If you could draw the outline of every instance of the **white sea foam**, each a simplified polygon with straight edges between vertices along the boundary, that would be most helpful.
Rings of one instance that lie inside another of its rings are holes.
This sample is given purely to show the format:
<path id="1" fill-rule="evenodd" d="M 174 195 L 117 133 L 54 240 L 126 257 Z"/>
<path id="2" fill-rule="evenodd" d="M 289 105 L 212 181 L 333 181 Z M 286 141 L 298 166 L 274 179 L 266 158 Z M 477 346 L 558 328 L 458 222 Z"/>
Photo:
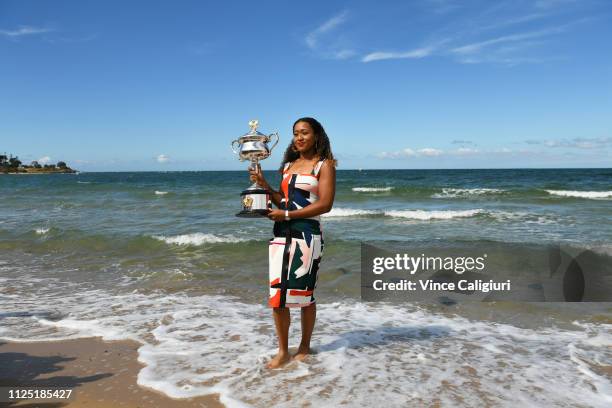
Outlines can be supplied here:
<path id="1" fill-rule="evenodd" d="M 485 195 L 500 194 L 506 191 L 502 189 L 488 188 L 443 188 L 441 193 L 437 193 L 430 196 L 433 198 L 454 198 L 459 197 L 480 196 Z"/>
<path id="2" fill-rule="evenodd" d="M 422 210 L 401 210 L 385 211 L 385 215 L 393 217 L 404 218 L 419 220 L 448 219 L 470 217 L 483 213 L 484 209 L 472 209 L 468 210 L 428 210 L 430 211 Z"/>
<path id="3" fill-rule="evenodd" d="M 77 184 L 90 184 L 93 182 L 85 181 L 77 181 Z"/>
<path id="4" fill-rule="evenodd" d="M 117 294 L 83 288 L 71 288 L 72 296 L 57 296 L 62 281 L 35 286 L 40 292 L 2 300 L 1 310 L 22 310 L 24 304 L 39 310 L 60 309 L 65 317 L 53 320 L 39 316 L 5 317 L 0 332 L 0 339 L 18 341 L 100 336 L 106 340 L 131 339 L 139 341 L 138 360 L 145 365 L 138 374 L 138 384 L 152 388 L 177 399 L 217 393 L 226 406 L 280 407 L 311 406 L 452 406 L 459 400 L 466 406 L 575 406 L 610 407 L 612 386 L 604 373 L 612 358 L 612 333 L 606 324 L 578 322 L 573 330 L 554 327 L 527 329 L 505 324 L 471 320 L 446 314 L 439 314 L 411 305 L 367 304 L 349 301 L 319 304 L 317 327 L 313 339 L 314 353 L 306 363 L 293 362 L 280 370 L 267 371 L 262 366 L 275 352 L 276 339 L 269 309 L 260 305 L 247 304 L 228 296 L 190 296 L 158 292 Z M 296 349 L 300 334 L 299 323 L 290 328 L 290 349 Z M 23 287 L 16 281 L 8 283 L 14 287 Z"/>
<path id="5" fill-rule="evenodd" d="M 158 195 L 165 195 L 169 193 L 166 191 L 157 191 L 156 189 L 155 194 Z"/>
<path id="6" fill-rule="evenodd" d="M 554 214 L 539 214 L 522 211 L 511 211 L 495 210 L 488 212 L 488 215 L 500 222 L 519 222 L 525 224 L 540 224 L 542 225 L 559 223 L 560 217 Z M 565 218 L 564 222 L 568 225 L 574 220 Z"/>
<path id="7" fill-rule="evenodd" d="M 246 241 L 246 239 L 238 238 L 232 235 L 221 236 L 213 234 L 201 233 L 193 233 L 189 234 L 185 234 L 173 236 L 156 235 L 152 237 L 156 239 L 168 243 L 166 244 L 185 245 L 192 245 L 196 246 L 208 243 L 234 243 Z"/>
<path id="8" fill-rule="evenodd" d="M 48 228 L 40 227 L 35 230 L 36 234 L 41 235 L 43 235 L 49 232 L 50 228 Z"/>
<path id="9" fill-rule="evenodd" d="M 592 199 L 599 199 L 612 198 L 612 191 L 581 191 L 559 190 L 544 190 L 552 195 L 567 197 L 583 198 Z"/>
<path id="10" fill-rule="evenodd" d="M 340 208 L 334 207 L 330 212 L 323 214 L 323 217 L 343 217 L 362 216 L 382 214 L 382 212 L 375 210 L 356 209 L 350 208 Z"/>
<path id="11" fill-rule="evenodd" d="M 469 217 L 482 213 L 487 213 L 482 209 L 458 210 L 389 210 L 385 211 L 379 210 L 372 210 L 348 208 L 333 208 L 330 212 L 323 215 L 323 216 L 332 218 L 337 217 L 352 217 L 373 216 L 378 215 L 399 218 L 404 218 L 418 220 L 447 219 Z"/>
<path id="12" fill-rule="evenodd" d="M 387 187 L 356 187 L 352 188 L 352 191 L 359 192 L 386 192 L 390 191 L 394 188 L 389 186 Z"/>

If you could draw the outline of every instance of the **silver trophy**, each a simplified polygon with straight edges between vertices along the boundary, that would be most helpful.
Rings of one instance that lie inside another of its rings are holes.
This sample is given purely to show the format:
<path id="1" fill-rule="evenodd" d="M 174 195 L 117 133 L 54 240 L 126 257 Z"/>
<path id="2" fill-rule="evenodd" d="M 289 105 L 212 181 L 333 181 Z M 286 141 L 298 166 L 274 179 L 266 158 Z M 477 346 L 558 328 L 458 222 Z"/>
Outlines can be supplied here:
<path id="1" fill-rule="evenodd" d="M 231 143 L 232 150 L 239 156 L 240 161 L 249 160 L 251 163 L 249 169 L 256 170 L 259 166 L 259 161 L 269 157 L 273 148 L 276 146 L 279 140 L 279 136 L 277 132 L 267 135 L 257 131 L 258 123 L 257 119 L 249 121 L 250 131 L 238 139 Z M 242 210 L 235 215 L 239 217 L 262 217 L 267 215 L 271 208 L 270 192 L 266 189 L 255 182 L 249 187 L 241 193 L 242 201 Z M 267 145 L 275 138 L 275 142 L 271 146 Z"/>

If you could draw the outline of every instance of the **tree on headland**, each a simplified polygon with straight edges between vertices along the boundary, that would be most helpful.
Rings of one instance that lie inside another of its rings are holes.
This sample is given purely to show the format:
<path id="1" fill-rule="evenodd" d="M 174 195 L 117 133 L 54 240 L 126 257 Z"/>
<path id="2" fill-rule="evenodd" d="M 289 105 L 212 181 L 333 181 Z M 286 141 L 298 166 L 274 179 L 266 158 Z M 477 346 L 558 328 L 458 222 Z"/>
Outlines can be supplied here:
<path id="1" fill-rule="evenodd" d="M 57 164 L 57 167 L 63 169 L 67 167 L 65 162 L 61 161 L 60 160 Z"/>
<path id="2" fill-rule="evenodd" d="M 18 157 L 14 156 L 16 157 L 10 157 L 9 162 L 9 167 L 12 168 L 18 168 L 22 163 L 18 158 Z"/>

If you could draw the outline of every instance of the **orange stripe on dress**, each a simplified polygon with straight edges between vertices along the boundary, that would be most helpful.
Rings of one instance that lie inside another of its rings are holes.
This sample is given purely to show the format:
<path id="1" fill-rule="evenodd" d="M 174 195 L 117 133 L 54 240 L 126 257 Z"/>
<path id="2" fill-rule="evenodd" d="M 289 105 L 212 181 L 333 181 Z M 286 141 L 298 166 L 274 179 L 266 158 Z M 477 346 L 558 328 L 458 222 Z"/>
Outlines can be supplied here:
<path id="1" fill-rule="evenodd" d="M 288 184 L 291 177 L 291 176 L 287 177 L 284 177 L 281 183 L 281 188 L 284 194 L 286 202 L 288 202 Z"/>
<path id="2" fill-rule="evenodd" d="M 308 296 L 313 294 L 313 291 L 311 290 L 299 290 L 291 289 L 293 290 L 289 290 L 289 295 L 292 296 Z"/>
<path id="3" fill-rule="evenodd" d="M 270 297 L 269 298 L 269 302 L 268 302 L 270 307 L 280 307 L 281 291 L 279 288 L 274 295 Z"/>

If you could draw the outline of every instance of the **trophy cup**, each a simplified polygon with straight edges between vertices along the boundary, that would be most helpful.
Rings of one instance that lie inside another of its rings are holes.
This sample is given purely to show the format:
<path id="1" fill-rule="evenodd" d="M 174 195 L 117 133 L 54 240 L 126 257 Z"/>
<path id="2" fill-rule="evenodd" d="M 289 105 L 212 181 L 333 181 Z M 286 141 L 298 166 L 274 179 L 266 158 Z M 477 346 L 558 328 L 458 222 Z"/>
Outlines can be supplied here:
<path id="1" fill-rule="evenodd" d="M 249 169 L 256 170 L 259 166 L 259 161 L 268 158 L 279 140 L 279 136 L 277 132 L 267 135 L 257 131 L 258 123 L 257 119 L 249 121 L 250 131 L 238 139 L 231 142 L 232 149 L 239 157 L 240 161 L 249 160 L 251 163 Z M 241 193 L 242 201 L 242 210 L 235 215 L 239 217 L 264 217 L 271 209 L 270 192 L 255 182 L 249 187 Z M 271 147 L 267 145 L 272 141 L 273 137 L 277 137 L 274 143 Z"/>

